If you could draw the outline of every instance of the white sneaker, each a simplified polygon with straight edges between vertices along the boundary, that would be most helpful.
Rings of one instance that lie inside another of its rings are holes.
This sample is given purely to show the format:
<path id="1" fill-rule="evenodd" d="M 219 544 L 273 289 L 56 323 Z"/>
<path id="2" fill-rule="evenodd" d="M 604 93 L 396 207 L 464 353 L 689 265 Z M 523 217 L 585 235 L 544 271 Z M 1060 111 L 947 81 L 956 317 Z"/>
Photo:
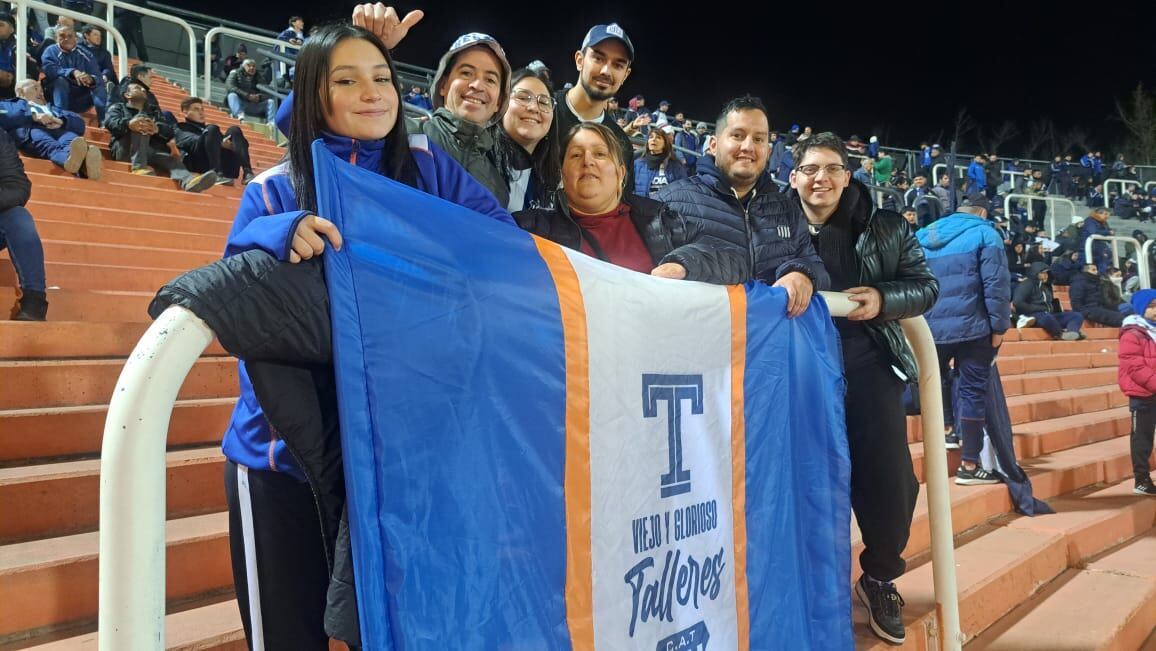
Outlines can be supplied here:
<path id="1" fill-rule="evenodd" d="M 1033 317 L 1025 315 L 1018 316 L 1016 327 L 1018 329 L 1020 329 L 1033 326 L 1036 322 L 1036 319 Z"/>

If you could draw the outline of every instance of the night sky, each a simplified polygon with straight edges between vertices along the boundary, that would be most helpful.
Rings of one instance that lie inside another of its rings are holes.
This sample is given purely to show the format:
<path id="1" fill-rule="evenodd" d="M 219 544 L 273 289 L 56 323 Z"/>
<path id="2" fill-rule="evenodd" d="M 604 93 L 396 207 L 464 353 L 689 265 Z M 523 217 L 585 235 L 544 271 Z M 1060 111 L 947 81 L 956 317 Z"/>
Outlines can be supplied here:
<path id="1" fill-rule="evenodd" d="M 641 92 L 655 109 L 659 99 L 668 99 L 694 119 L 712 119 L 727 98 L 747 92 L 761 96 L 768 105 L 773 129 L 785 129 L 796 122 L 848 136 L 878 134 L 887 145 L 913 147 L 922 139 L 949 141 L 958 109 L 964 106 L 986 133 L 1007 120 L 1014 121 L 1022 135 L 1003 147 L 1002 155 L 1017 154 L 1035 121 L 1050 117 L 1059 132 L 1082 128 L 1095 146 L 1111 152 L 1125 133 L 1113 117 L 1115 99 L 1124 99 L 1139 82 L 1156 89 L 1156 2 L 1084 2 L 1085 10 L 1051 8 L 1060 2 L 997 2 L 890 3 L 861 1 L 854 10 L 832 2 L 693 3 L 702 8 L 674 11 L 682 2 L 501 3 L 448 1 L 398 4 L 399 9 L 424 8 L 427 17 L 396 50 L 398 60 L 431 67 L 456 36 L 469 31 L 489 32 L 502 43 L 515 69 L 537 57 L 552 68 L 556 84 L 575 81 L 573 55 L 589 25 L 617 21 L 632 39 L 638 55 L 632 73 L 618 95 L 624 107 L 628 97 Z M 304 14 L 309 25 L 348 16 L 354 3 L 250 2 L 168 0 L 172 3 L 279 30 L 290 13 Z M 961 149 L 974 150 L 975 131 L 963 138 Z"/>

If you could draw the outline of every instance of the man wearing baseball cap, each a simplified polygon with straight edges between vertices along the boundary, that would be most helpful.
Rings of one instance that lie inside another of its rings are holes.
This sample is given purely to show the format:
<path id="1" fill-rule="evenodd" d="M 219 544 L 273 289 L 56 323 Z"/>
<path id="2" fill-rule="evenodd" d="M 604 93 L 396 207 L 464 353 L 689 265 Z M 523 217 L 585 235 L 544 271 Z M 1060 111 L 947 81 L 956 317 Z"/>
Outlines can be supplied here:
<path id="1" fill-rule="evenodd" d="M 575 54 L 576 67 L 579 74 L 579 81 L 568 91 L 560 91 L 555 98 L 560 109 L 555 111 L 555 122 L 560 143 L 572 128 L 580 122 L 599 122 L 613 131 L 621 144 L 625 160 L 630 161 L 634 159 L 633 146 L 629 138 L 607 109 L 608 100 L 616 94 L 631 72 L 635 53 L 632 43 L 622 28 L 616 22 L 605 25 L 596 25 L 587 32 L 580 49 Z M 633 187 L 633 165 L 626 165 L 626 188 Z"/>
<path id="2" fill-rule="evenodd" d="M 421 132 L 455 159 L 505 207 L 509 199 L 509 186 L 497 157 L 498 130 L 509 96 L 511 69 L 503 49 L 493 37 L 480 33 L 470 33 L 458 37 L 441 59 L 431 84 L 431 98 L 434 110 L 433 116 L 419 125 L 407 125 L 411 133 Z"/>

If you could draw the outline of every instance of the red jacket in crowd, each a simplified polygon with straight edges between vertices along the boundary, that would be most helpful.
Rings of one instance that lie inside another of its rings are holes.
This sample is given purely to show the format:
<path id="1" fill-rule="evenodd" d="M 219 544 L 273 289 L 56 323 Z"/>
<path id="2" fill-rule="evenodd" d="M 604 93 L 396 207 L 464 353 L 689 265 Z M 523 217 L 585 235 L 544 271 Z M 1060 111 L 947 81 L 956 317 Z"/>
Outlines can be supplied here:
<path id="1" fill-rule="evenodd" d="M 1118 380 L 1120 388 L 1127 396 L 1135 398 L 1147 398 L 1156 395 L 1156 342 L 1149 335 L 1149 330 L 1140 325 L 1125 323 L 1124 327 L 1120 330 Z"/>

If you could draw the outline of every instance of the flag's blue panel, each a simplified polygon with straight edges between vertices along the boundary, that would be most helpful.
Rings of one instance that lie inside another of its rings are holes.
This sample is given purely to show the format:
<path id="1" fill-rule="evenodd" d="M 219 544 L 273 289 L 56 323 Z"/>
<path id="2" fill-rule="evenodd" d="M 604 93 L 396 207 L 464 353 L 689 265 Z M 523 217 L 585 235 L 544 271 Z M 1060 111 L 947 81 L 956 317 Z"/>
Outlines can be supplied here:
<path id="1" fill-rule="evenodd" d="M 843 407 L 844 383 L 837 337 L 824 301 L 816 299 L 802 318 L 784 319 L 786 292 L 770 292 L 748 287 L 747 365 L 745 379 L 748 575 L 752 626 L 751 649 L 853 649 L 850 592 L 850 466 Z"/>
<path id="2" fill-rule="evenodd" d="M 562 332 L 552 279 L 528 234 L 340 161 L 322 147 L 315 147 L 319 213 L 335 222 L 347 241 L 341 255 L 325 255 L 333 313 L 341 421 L 361 625 L 366 649 L 569 649 L 563 594 L 566 544 L 563 495 L 564 367 Z"/>

